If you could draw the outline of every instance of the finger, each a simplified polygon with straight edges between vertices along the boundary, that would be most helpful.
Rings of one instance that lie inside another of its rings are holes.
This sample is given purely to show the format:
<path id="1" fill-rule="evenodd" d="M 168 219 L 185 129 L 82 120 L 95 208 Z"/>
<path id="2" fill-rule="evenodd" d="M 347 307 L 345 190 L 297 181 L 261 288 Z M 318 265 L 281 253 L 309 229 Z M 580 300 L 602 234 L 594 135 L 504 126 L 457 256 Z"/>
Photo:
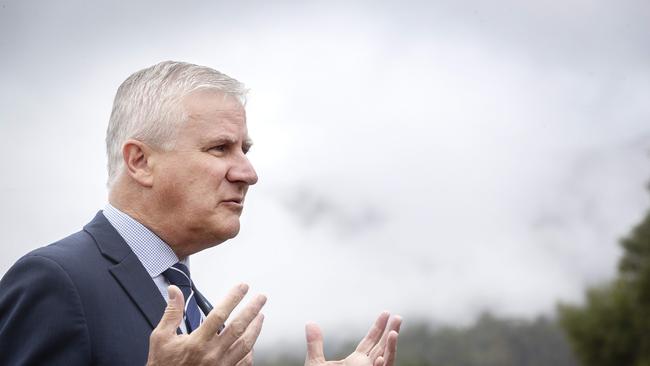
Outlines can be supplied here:
<path id="1" fill-rule="evenodd" d="M 220 334 L 219 337 L 220 346 L 227 348 L 240 338 L 245 332 L 251 323 L 259 314 L 266 301 L 266 296 L 262 295 L 258 295 L 253 299 L 247 305 L 223 330 Z"/>
<path id="2" fill-rule="evenodd" d="M 377 344 L 380 339 L 383 332 L 386 327 L 390 313 L 386 312 L 382 312 L 377 319 L 367 334 L 362 341 L 361 341 L 355 351 L 365 354 L 369 354 L 373 347 Z"/>
<path id="3" fill-rule="evenodd" d="M 176 334 L 176 331 L 180 324 L 183 318 L 184 304 L 184 297 L 181 291 L 178 287 L 172 285 L 168 287 L 168 298 L 169 298 L 167 306 L 161 319 L 155 330 L 166 333 Z"/>
<path id="4" fill-rule="evenodd" d="M 241 360 L 235 365 L 237 366 L 252 366 L 253 364 L 253 351 L 251 351 Z"/>
<path id="5" fill-rule="evenodd" d="M 392 330 L 397 331 L 395 332 L 399 333 L 403 319 L 400 315 L 395 315 L 390 325 L 389 326 L 389 332 Z"/>
<path id="6" fill-rule="evenodd" d="M 242 336 L 234 342 L 227 352 L 224 358 L 232 362 L 225 362 L 225 364 L 231 364 L 245 359 L 249 354 L 252 355 L 254 345 L 261 331 L 264 318 L 264 315 L 260 313 L 255 318 Z"/>
<path id="7" fill-rule="evenodd" d="M 248 285 L 242 283 L 230 289 L 224 299 L 212 309 L 199 328 L 192 333 L 193 334 L 204 339 L 210 339 L 215 335 L 216 335 L 230 315 L 233 310 L 241 301 L 248 291 Z"/>
<path id="8" fill-rule="evenodd" d="M 251 348 L 251 351 L 243 358 L 235 365 L 237 366 L 249 366 L 253 365 L 253 356 L 254 352 Z"/>
<path id="9" fill-rule="evenodd" d="M 394 330 L 389 332 L 387 339 L 386 351 L 384 356 L 385 360 L 383 366 L 393 366 L 395 361 L 396 354 L 397 348 L 398 333 Z"/>
<path id="10" fill-rule="evenodd" d="M 323 349 L 323 340 L 322 333 L 318 325 L 314 323 L 308 323 L 305 328 L 307 348 L 306 365 L 318 364 L 326 361 L 325 360 Z"/>
<path id="11" fill-rule="evenodd" d="M 384 366 L 384 358 L 381 356 L 377 358 L 373 364 L 373 366 Z"/>
<path id="12" fill-rule="evenodd" d="M 402 321 L 402 316 L 396 315 L 389 320 L 388 325 L 383 334 L 380 340 L 373 348 L 369 354 L 371 360 L 383 355 L 385 351 L 386 342 L 390 331 L 395 331 L 399 333 Z"/>

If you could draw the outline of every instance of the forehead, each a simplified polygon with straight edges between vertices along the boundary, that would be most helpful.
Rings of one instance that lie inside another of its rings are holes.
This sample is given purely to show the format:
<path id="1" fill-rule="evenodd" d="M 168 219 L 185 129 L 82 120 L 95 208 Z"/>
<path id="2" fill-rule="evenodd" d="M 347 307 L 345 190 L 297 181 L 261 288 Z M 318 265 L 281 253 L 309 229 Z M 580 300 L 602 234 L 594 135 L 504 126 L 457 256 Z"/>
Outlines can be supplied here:
<path id="1" fill-rule="evenodd" d="M 213 117 L 227 117 L 243 119 L 245 122 L 245 109 L 239 100 L 232 96 L 219 91 L 211 90 L 199 90 L 191 93 L 183 98 L 182 104 L 185 111 L 191 119 L 203 119 Z"/>
<path id="2" fill-rule="evenodd" d="M 223 133 L 235 134 L 239 138 L 247 138 L 246 117 L 245 110 L 242 104 L 234 97 L 218 91 L 208 90 L 199 90 L 191 93 L 181 100 L 183 107 L 188 117 L 186 124 L 179 134 L 183 136 L 183 131 L 191 132 L 194 137 L 210 138 Z"/>

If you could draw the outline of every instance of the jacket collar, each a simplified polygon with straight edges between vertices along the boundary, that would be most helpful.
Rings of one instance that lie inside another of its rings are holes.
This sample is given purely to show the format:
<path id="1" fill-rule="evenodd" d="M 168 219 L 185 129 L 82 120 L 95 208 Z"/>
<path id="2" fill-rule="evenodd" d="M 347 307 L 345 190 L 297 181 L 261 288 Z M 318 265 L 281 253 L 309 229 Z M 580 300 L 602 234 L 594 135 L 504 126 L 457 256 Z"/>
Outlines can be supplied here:
<path id="1" fill-rule="evenodd" d="M 162 317 L 166 304 L 159 290 L 142 264 L 124 240 L 108 221 L 100 210 L 92 221 L 84 227 L 84 231 L 93 237 L 101 254 L 115 264 L 107 269 L 143 314 L 153 329 L 158 323 Z"/>

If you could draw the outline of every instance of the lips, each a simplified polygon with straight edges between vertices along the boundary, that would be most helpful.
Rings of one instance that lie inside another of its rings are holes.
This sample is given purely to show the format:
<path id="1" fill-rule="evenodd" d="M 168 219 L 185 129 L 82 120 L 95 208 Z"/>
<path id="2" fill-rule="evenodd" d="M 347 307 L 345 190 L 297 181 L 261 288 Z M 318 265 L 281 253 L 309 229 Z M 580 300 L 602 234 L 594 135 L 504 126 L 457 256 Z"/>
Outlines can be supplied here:
<path id="1" fill-rule="evenodd" d="M 243 198 L 238 198 L 239 197 L 235 198 L 231 198 L 223 200 L 222 202 L 227 203 L 231 203 L 242 204 L 243 200 Z"/>

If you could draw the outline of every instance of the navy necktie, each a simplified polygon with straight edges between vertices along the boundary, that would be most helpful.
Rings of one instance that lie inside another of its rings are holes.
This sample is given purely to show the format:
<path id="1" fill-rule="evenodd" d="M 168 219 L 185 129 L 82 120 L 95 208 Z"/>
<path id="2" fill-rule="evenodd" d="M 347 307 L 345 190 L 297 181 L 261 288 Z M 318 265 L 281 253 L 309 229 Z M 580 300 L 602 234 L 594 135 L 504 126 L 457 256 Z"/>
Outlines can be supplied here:
<path id="1" fill-rule="evenodd" d="M 179 262 L 174 265 L 162 273 L 171 284 L 177 286 L 182 292 L 184 296 L 185 302 L 184 318 L 188 334 L 199 327 L 201 323 L 201 314 L 198 306 L 190 277 L 189 269 L 183 264 Z"/>

